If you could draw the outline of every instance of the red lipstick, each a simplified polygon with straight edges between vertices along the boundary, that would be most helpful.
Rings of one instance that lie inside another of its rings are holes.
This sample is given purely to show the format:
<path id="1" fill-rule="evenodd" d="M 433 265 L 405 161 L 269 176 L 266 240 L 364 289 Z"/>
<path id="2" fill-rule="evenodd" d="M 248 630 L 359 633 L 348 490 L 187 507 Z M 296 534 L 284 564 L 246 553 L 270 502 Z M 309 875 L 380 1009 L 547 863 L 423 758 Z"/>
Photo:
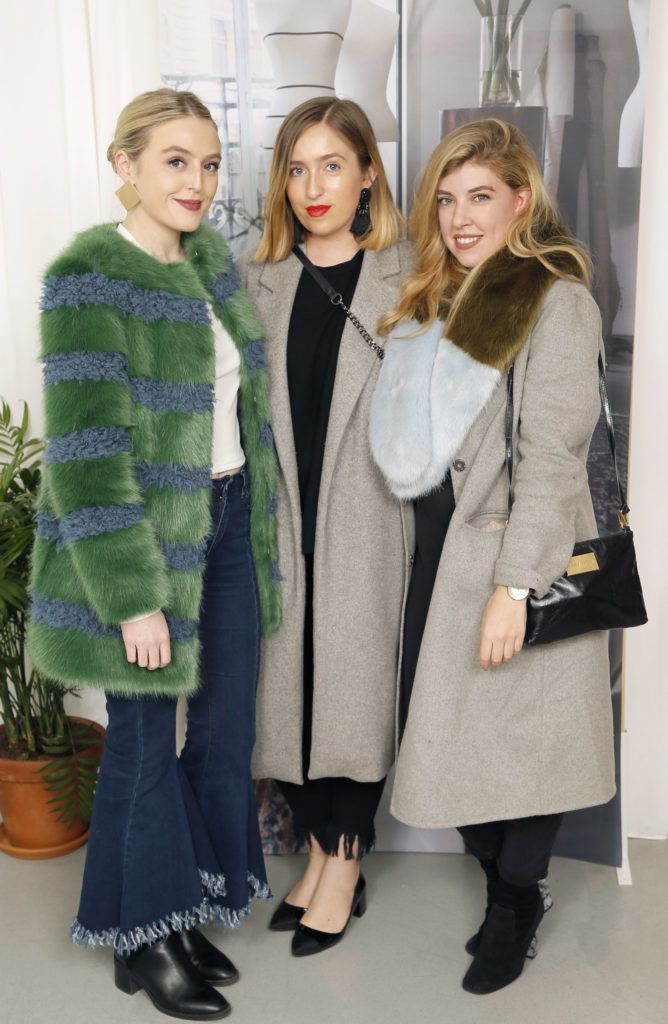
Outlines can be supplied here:
<path id="1" fill-rule="evenodd" d="M 177 197 L 176 201 L 181 205 L 188 210 L 192 212 L 197 212 L 201 208 L 202 202 L 199 200 L 192 200 L 178 199 Z"/>
<path id="2" fill-rule="evenodd" d="M 310 217 L 320 217 L 327 213 L 331 207 L 327 205 L 318 205 L 316 206 L 310 206 L 305 209 Z"/>

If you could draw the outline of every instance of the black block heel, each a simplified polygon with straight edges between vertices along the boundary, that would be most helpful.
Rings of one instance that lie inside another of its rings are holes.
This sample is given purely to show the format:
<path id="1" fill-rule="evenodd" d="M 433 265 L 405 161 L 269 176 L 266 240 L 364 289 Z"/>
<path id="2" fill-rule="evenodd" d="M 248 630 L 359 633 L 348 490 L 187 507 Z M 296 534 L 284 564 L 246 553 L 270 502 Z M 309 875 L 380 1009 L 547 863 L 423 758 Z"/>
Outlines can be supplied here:
<path id="1" fill-rule="evenodd" d="M 122 960 L 115 958 L 114 963 L 114 978 L 116 987 L 128 995 L 133 995 L 143 987 L 134 980 L 127 966 Z"/>

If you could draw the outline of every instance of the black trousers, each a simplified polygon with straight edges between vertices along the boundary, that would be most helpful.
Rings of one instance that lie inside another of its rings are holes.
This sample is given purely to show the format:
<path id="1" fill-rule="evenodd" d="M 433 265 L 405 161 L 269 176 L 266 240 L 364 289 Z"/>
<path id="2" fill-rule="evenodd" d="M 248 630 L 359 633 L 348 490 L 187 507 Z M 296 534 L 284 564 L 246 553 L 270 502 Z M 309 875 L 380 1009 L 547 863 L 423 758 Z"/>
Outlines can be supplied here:
<path id="1" fill-rule="evenodd" d="M 346 859 L 354 856 L 354 842 L 358 841 L 358 858 L 373 847 L 375 839 L 374 821 L 386 779 L 373 782 L 360 782 L 343 777 L 308 779 L 312 733 L 314 673 L 313 640 L 313 555 L 308 553 L 305 557 L 306 595 L 305 607 L 303 675 L 304 699 L 304 724 L 302 742 L 302 762 L 305 782 L 301 785 L 280 780 L 276 780 L 292 811 L 297 835 L 309 841 L 312 834 L 326 853 L 336 855 L 343 836 Z"/>
<path id="2" fill-rule="evenodd" d="M 550 858 L 563 815 L 559 813 L 541 816 L 536 816 L 464 826 L 458 828 L 468 850 L 480 860 L 495 860 L 500 877 L 511 885 L 524 886 L 532 885 L 547 876 Z"/>
<path id="3" fill-rule="evenodd" d="M 406 721 L 422 638 L 443 546 L 455 505 L 451 478 L 449 472 L 439 489 L 414 503 L 416 538 L 416 547 L 404 621 L 403 656 L 401 676 L 400 723 L 403 731 Z M 562 814 L 555 814 L 464 826 L 459 829 L 468 849 L 480 860 L 496 860 L 499 873 L 504 880 L 515 885 L 531 885 L 546 876 L 551 853 L 562 818 Z"/>

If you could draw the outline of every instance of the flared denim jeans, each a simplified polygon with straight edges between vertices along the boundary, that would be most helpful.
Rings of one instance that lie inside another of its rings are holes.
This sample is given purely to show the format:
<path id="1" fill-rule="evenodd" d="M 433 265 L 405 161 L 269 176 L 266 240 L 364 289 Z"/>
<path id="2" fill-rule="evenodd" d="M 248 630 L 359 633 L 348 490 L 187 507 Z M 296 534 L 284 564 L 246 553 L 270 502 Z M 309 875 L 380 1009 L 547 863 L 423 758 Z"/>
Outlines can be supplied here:
<path id="1" fill-rule="evenodd" d="M 258 674 L 260 634 L 257 587 L 249 535 L 249 499 L 246 471 L 212 481 L 212 529 L 206 553 L 201 621 L 201 689 L 188 701 L 187 736 L 180 758 L 176 754 L 176 700 L 167 698 L 128 699 L 107 695 L 109 723 L 92 818 L 79 911 L 70 929 L 74 943 L 85 946 L 110 945 L 123 956 L 183 929 L 214 922 L 235 928 L 249 912 L 252 897 L 269 898 L 249 763 L 255 736 L 255 700 Z"/>

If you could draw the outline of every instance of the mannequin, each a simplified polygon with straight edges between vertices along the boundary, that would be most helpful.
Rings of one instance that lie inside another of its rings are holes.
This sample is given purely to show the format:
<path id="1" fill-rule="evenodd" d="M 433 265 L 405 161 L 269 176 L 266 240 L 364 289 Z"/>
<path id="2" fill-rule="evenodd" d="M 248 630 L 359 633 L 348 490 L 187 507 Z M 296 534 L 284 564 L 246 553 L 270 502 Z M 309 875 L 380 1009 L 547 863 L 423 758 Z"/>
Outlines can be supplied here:
<path id="1" fill-rule="evenodd" d="M 337 63 L 350 13 L 351 0 L 309 0 L 308 4 L 293 0 L 256 0 L 257 21 L 271 60 L 276 83 L 272 105 L 266 118 L 262 142 L 265 149 L 271 150 L 281 123 L 286 114 L 306 100 L 318 96 L 335 95 L 335 78 Z"/>
<path id="2" fill-rule="evenodd" d="M 621 116 L 618 157 L 618 167 L 639 167 L 641 164 L 645 98 L 647 55 L 649 36 L 650 0 L 629 0 L 629 12 L 633 28 L 639 60 L 639 75 L 637 83 L 626 103 Z"/>
<path id="3" fill-rule="evenodd" d="M 352 0 L 352 8 L 336 72 L 336 89 L 338 97 L 353 99 L 362 106 L 370 120 L 378 140 L 396 142 L 399 138 L 399 129 L 396 119 L 387 102 L 387 83 L 399 26 L 399 15 L 368 0 Z"/>

